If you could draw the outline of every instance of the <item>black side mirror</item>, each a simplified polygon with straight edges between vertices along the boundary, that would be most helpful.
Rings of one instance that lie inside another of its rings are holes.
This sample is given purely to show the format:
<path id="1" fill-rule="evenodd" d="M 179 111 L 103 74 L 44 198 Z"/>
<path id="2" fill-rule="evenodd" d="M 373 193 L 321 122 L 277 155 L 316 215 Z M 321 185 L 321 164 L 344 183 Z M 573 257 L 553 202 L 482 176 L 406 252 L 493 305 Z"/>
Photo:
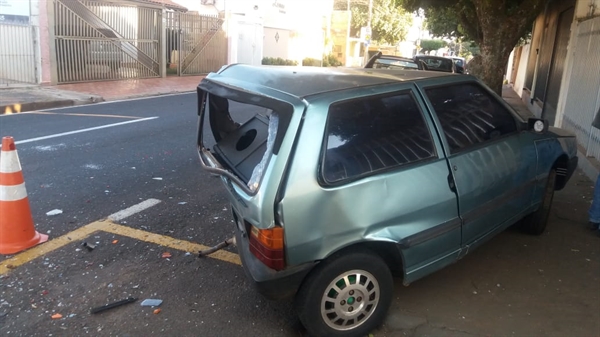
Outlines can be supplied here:
<path id="1" fill-rule="evenodd" d="M 547 120 L 538 118 L 529 118 L 528 121 L 528 130 L 532 131 L 539 134 L 543 134 L 547 132 L 549 128 L 549 124 Z"/>

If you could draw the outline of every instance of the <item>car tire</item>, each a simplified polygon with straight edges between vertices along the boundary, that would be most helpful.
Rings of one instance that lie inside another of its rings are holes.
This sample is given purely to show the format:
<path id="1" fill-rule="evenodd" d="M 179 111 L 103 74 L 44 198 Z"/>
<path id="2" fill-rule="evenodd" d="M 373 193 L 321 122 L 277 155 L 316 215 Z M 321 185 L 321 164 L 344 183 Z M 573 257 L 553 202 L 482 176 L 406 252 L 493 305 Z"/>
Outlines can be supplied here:
<path id="1" fill-rule="evenodd" d="M 544 231 L 546 227 L 549 216 L 555 190 L 556 178 L 556 170 L 552 169 L 549 174 L 547 180 L 541 205 L 537 210 L 524 218 L 524 228 L 526 232 L 532 235 L 541 235 Z"/>
<path id="2" fill-rule="evenodd" d="M 381 324 L 384 319 L 392 300 L 393 292 L 393 280 L 391 272 L 386 264 L 380 257 L 368 250 L 364 249 L 334 255 L 320 263 L 308 276 L 300 288 L 295 299 L 295 306 L 300 320 L 311 336 L 317 337 L 324 336 L 364 336 Z"/>

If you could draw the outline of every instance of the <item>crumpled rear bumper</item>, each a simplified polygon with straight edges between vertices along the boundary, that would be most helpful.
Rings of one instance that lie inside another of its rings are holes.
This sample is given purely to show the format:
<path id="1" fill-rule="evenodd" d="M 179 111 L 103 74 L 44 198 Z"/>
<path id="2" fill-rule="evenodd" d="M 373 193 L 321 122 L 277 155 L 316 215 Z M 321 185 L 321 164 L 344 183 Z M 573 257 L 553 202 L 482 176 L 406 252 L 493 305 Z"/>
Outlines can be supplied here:
<path id="1" fill-rule="evenodd" d="M 238 251 L 247 277 L 260 294 L 271 300 L 277 300 L 289 298 L 295 295 L 307 275 L 319 262 L 306 263 L 301 265 L 287 267 L 281 271 L 276 271 L 267 267 L 250 252 L 249 245 L 249 240 L 247 234 L 236 225 L 236 242 Z M 236 216 L 234 221 L 239 221 Z"/>

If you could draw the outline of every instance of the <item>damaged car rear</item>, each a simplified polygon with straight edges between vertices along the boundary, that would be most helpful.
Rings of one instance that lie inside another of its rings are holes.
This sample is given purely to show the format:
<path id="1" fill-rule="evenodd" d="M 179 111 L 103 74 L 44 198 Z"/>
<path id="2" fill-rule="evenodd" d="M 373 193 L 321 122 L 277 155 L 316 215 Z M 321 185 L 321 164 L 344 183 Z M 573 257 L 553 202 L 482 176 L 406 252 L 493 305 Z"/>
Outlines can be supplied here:
<path id="1" fill-rule="evenodd" d="M 220 178 L 227 191 L 235 223 L 236 242 L 245 272 L 261 294 L 271 299 L 294 298 L 300 320 L 312 336 L 359 336 L 367 334 L 382 322 L 393 298 L 393 275 L 397 275 L 407 285 L 456 261 L 511 225 L 519 223 L 531 234 L 541 234 L 545 229 L 554 192 L 563 188 L 577 166 L 575 137 L 567 131 L 548 127 L 547 122 L 539 119 L 524 120 L 499 97 L 474 77 L 427 71 L 230 65 L 205 77 L 198 87 L 199 121 L 197 144 L 202 167 Z"/>

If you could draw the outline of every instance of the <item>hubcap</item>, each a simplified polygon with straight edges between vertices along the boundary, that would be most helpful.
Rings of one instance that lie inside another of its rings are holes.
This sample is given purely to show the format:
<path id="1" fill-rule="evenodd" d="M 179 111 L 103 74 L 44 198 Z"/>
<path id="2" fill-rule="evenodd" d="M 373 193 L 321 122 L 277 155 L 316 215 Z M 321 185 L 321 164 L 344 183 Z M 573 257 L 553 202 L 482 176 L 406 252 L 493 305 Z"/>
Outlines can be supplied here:
<path id="1" fill-rule="evenodd" d="M 351 270 L 335 278 L 326 288 L 321 301 L 321 312 L 323 320 L 330 328 L 341 331 L 354 329 L 368 320 L 375 310 L 379 301 L 380 295 L 380 289 L 377 281 L 372 274 L 362 270 Z"/>

